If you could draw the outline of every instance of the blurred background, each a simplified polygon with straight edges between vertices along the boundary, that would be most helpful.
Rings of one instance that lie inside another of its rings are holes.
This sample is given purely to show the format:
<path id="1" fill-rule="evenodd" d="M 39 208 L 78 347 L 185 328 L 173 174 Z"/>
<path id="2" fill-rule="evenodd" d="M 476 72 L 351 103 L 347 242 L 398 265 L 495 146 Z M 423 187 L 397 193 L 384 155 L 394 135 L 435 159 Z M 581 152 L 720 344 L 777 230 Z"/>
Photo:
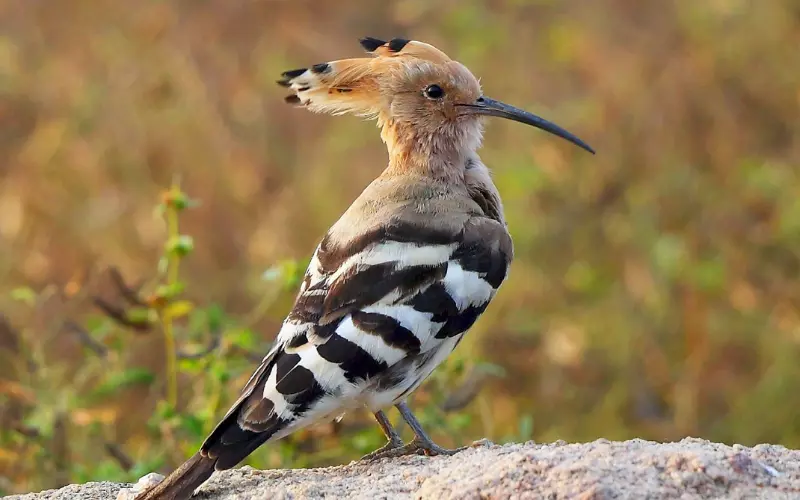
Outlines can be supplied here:
<path id="1" fill-rule="evenodd" d="M 594 157 L 561 140 L 515 123 L 491 120 L 481 154 L 503 196 L 517 255 L 508 280 L 473 331 L 411 402 L 440 444 L 453 447 L 485 436 L 495 441 L 627 439 L 676 440 L 688 435 L 749 446 L 763 441 L 800 447 L 800 4 L 796 0 L 675 2 L 544 0 L 340 2 L 225 0 L 124 2 L 4 0 L 0 13 L 0 493 L 28 491 L 88 480 L 134 480 L 148 471 L 167 471 L 192 453 L 237 395 L 288 312 L 310 254 L 325 231 L 387 163 L 375 124 L 355 118 L 314 115 L 283 104 L 285 90 L 274 84 L 282 71 L 360 54 L 359 37 L 404 37 L 430 42 L 473 69 L 488 95 L 538 113 L 577 134 L 599 151 Z M 307 467 L 347 462 L 382 445 L 383 437 L 368 415 L 357 412 L 256 451 L 246 463 L 259 467 Z"/>

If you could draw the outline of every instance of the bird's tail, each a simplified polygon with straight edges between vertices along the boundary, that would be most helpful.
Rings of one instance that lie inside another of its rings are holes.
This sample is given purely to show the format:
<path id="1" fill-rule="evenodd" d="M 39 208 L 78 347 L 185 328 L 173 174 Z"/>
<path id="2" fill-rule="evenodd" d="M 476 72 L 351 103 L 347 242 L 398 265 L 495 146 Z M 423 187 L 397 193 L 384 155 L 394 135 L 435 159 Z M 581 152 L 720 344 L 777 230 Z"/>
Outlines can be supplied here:
<path id="1" fill-rule="evenodd" d="M 205 457 L 198 452 L 185 462 L 168 476 L 163 481 L 136 497 L 136 500 L 186 500 L 190 498 L 195 489 L 207 480 L 213 473 L 217 459 Z"/>

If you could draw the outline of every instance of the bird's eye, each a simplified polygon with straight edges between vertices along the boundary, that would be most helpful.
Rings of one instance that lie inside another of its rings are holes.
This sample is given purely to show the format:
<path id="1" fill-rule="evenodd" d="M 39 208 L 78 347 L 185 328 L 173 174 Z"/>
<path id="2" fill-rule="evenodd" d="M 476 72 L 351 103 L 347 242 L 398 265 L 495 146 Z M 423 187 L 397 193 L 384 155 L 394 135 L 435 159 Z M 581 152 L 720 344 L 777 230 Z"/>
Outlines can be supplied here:
<path id="1" fill-rule="evenodd" d="M 444 91 L 440 86 L 433 84 L 425 88 L 424 93 L 425 96 L 430 99 L 441 99 L 444 95 Z"/>

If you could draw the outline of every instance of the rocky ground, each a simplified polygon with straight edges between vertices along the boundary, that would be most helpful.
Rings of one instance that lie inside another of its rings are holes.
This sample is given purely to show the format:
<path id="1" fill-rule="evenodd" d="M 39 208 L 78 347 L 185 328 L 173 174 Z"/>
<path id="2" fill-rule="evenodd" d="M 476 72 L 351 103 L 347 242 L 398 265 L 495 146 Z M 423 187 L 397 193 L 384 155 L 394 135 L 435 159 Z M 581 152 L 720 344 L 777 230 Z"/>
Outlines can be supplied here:
<path id="1" fill-rule="evenodd" d="M 556 443 L 491 445 L 467 450 L 452 457 L 412 457 L 318 469 L 260 471 L 247 467 L 215 474 L 196 494 L 196 498 L 217 500 L 278 499 L 476 499 L 533 498 L 598 500 L 605 499 L 658 499 L 662 498 L 705 499 L 800 498 L 800 452 L 776 445 L 730 446 L 688 438 L 676 443 L 657 443 L 639 440 L 616 442 L 601 440 L 583 444 Z M 65 499 L 116 499 L 120 489 L 131 485 L 109 483 L 91 483 L 83 485 L 71 485 L 60 489 L 11 497 L 16 500 Z"/>

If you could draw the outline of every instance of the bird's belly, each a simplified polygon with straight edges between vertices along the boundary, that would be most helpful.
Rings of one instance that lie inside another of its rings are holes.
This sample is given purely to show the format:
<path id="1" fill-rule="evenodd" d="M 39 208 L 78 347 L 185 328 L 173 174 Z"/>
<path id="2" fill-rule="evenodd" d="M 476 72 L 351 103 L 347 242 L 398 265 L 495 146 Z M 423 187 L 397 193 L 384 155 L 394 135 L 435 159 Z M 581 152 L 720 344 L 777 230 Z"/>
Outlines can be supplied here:
<path id="1" fill-rule="evenodd" d="M 399 366 L 383 375 L 365 388 L 361 399 L 364 405 L 372 411 L 376 411 L 396 404 L 407 397 L 422 384 L 441 363 L 451 354 L 461 337 L 461 335 L 445 339 L 435 347 L 426 353 L 418 355 L 415 359 L 409 359 L 405 366 Z"/>

